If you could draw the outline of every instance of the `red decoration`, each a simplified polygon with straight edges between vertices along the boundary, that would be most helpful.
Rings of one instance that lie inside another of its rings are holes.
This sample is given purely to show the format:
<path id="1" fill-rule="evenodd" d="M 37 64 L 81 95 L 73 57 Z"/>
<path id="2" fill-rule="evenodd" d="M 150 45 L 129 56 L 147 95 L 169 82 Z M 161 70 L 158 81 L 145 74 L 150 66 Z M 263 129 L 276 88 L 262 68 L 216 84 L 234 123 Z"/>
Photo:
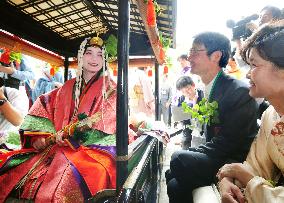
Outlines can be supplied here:
<path id="1" fill-rule="evenodd" d="M 153 73 L 152 74 L 152 69 L 149 69 L 148 72 L 148 76 L 151 77 L 152 77 Z"/>
<path id="2" fill-rule="evenodd" d="M 118 72 L 117 74 L 117 69 L 113 69 L 113 76 L 117 76 Z"/>
<path id="3" fill-rule="evenodd" d="M 55 70 L 53 66 L 50 70 L 50 75 L 53 76 L 55 75 Z"/>
<path id="4" fill-rule="evenodd" d="M 58 67 L 54 65 L 50 65 L 50 74 L 52 77 L 59 71 L 59 67 Z"/>
<path id="5" fill-rule="evenodd" d="M 166 74 L 168 73 L 168 67 L 166 66 L 164 66 L 164 70 L 163 73 Z"/>
<path id="6" fill-rule="evenodd" d="M 18 52 L 12 50 L 12 52 L 10 49 L 3 47 L 4 48 L 0 48 L 0 62 L 4 65 L 11 65 L 9 64 L 13 62 L 13 63 L 16 67 L 17 71 L 18 70 L 20 62 L 21 62 L 22 54 Z"/>
<path id="7" fill-rule="evenodd" d="M 165 64 L 165 56 L 166 58 L 165 52 L 163 48 L 163 46 L 160 40 L 158 38 L 156 42 L 157 43 L 153 43 L 159 48 L 159 57 L 163 64 L 164 62 Z"/>
<path id="8" fill-rule="evenodd" d="M 10 50 L 5 48 L 1 48 L 2 52 L 3 51 L 1 55 L 0 56 L 0 62 L 1 62 L 8 65 L 9 63 L 10 65 Z"/>
<path id="9" fill-rule="evenodd" d="M 156 24 L 156 17 L 155 8 L 154 4 L 152 0 L 148 0 L 147 9 L 147 22 L 148 26 L 155 26 Z"/>
<path id="10" fill-rule="evenodd" d="M 47 51 L 42 48 L 36 46 L 24 41 L 15 35 L 13 35 L 7 34 L 2 31 L 0 31 L 0 36 L 4 36 L 4 37 L 12 40 L 16 42 L 20 43 L 20 45 L 16 45 L 16 47 L 27 46 L 47 55 L 50 56 L 50 55 L 55 57 L 62 61 L 62 59 L 58 54 Z"/>
<path id="11" fill-rule="evenodd" d="M 161 46 L 160 48 L 159 56 L 161 60 L 161 61 L 165 62 L 165 53 L 163 48 Z"/>
<path id="12" fill-rule="evenodd" d="M 19 70 L 20 64 L 18 61 L 16 61 L 14 62 L 17 70 Z"/>

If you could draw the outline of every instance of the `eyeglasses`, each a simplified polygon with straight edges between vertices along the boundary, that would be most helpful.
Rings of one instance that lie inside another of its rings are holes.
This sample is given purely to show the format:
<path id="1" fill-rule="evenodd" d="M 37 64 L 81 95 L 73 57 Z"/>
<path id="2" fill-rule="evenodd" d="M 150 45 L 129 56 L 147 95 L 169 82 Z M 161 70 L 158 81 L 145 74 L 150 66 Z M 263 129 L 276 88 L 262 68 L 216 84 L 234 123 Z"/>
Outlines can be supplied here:
<path id="1" fill-rule="evenodd" d="M 208 51 L 205 49 L 192 49 L 194 48 L 190 49 L 188 55 L 195 55 L 200 52 L 203 51 Z"/>

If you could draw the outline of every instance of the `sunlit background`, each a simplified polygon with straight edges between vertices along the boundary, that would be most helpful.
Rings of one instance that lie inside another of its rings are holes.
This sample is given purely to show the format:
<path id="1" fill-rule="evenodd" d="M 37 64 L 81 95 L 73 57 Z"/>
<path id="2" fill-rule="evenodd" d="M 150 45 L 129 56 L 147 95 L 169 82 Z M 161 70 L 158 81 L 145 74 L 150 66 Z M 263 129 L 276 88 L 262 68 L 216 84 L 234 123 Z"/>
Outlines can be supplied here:
<path id="1" fill-rule="evenodd" d="M 283 10 L 284 7 L 284 0 L 259 0 L 255 1 L 251 0 L 214 0 L 216 1 L 208 0 L 177 0 L 177 9 L 176 42 L 176 49 L 170 49 L 167 54 L 172 58 L 173 65 L 170 72 L 174 73 L 179 71 L 178 69 L 179 64 L 176 59 L 182 54 L 186 54 L 191 44 L 192 37 L 197 34 L 204 31 L 214 31 L 222 33 L 230 39 L 232 36 L 231 29 L 226 27 L 226 21 L 230 19 L 234 20 L 236 22 L 240 20 L 245 17 L 255 14 L 259 14 L 262 8 L 268 5 L 275 6 Z M 45 62 L 35 59 L 30 57 L 30 61 L 33 63 L 36 68 L 36 72 L 40 70 L 40 67 L 44 66 Z M 36 75 L 40 75 L 38 72 Z"/>
<path id="2" fill-rule="evenodd" d="M 268 5 L 275 6 L 281 9 L 284 8 L 284 0 L 259 0 L 255 1 L 251 0 L 216 0 L 212 1 L 208 0 L 177 0 L 177 33 L 176 37 L 177 43 L 177 50 L 178 54 L 182 53 L 187 51 L 190 45 L 192 37 L 196 34 L 203 31 L 216 31 L 224 34 L 231 39 L 231 30 L 226 27 L 226 21 L 230 19 L 234 20 L 235 22 L 240 20 L 244 17 L 249 16 L 253 14 L 259 14 L 260 10 L 264 7 Z"/>

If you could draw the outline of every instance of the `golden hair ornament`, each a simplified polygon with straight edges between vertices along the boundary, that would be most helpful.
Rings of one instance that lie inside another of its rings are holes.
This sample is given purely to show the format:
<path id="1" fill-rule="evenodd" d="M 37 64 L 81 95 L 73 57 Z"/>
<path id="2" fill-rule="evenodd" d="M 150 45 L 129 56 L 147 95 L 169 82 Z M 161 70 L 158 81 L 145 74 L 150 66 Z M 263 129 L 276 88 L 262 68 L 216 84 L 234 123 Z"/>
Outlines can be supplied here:
<path id="1" fill-rule="evenodd" d="M 90 39 L 90 45 L 94 45 L 102 47 L 103 43 L 103 40 L 99 37 L 97 36 Z"/>

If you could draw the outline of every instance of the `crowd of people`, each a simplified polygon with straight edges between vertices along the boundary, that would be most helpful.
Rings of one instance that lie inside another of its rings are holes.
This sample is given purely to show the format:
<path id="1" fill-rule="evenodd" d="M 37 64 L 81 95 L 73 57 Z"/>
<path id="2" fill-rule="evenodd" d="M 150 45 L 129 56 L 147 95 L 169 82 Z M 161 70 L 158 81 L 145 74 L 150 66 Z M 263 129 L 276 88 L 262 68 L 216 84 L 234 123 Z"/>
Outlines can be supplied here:
<path id="1" fill-rule="evenodd" d="M 169 203 L 193 202 L 192 190 L 217 182 L 222 203 L 264 202 L 279 202 L 284 201 L 283 175 L 284 171 L 283 146 L 284 124 L 283 120 L 284 72 L 284 20 L 281 20 L 281 12 L 278 8 L 267 6 L 262 9 L 259 16 L 259 25 L 250 27 L 252 34 L 245 40 L 235 38 L 236 48 L 232 53 L 231 41 L 225 36 L 216 32 L 204 32 L 194 36 L 188 54 L 178 57 L 182 70 L 177 74 L 174 86 L 168 84 L 169 73 L 164 74 L 161 82 L 159 111 L 162 115 L 165 131 L 175 122 L 180 122 L 182 126 L 181 150 L 175 151 L 171 158 L 170 169 L 165 173 Z M 0 66 L 1 75 L 0 82 L 0 134 L 13 128 L 21 126 L 19 137 L 21 144 L 21 149 L 0 152 L 0 202 L 17 198 L 42 202 L 64 201 L 68 197 L 71 202 L 83 202 L 103 189 L 114 189 L 116 184 L 115 153 L 116 113 L 116 85 L 107 70 L 104 41 L 98 37 L 87 38 L 82 42 L 78 52 L 78 68 L 76 77 L 64 83 L 62 75 L 55 73 L 50 75 L 50 66 L 46 65 L 42 71 L 42 75 L 33 88 L 27 91 L 31 101 L 30 107 L 27 95 L 18 90 L 21 81 L 34 79 L 34 75 L 24 56 L 18 68 L 13 63 Z M 147 117 L 153 117 L 155 110 L 155 100 L 151 82 L 148 77 L 146 67 L 139 67 L 135 72 L 129 94 L 130 116 L 143 112 Z M 192 147 L 192 123 L 207 117 L 207 119 L 201 129 L 205 143 L 196 147 Z M 202 118 L 182 112 L 184 105 L 200 113 Z M 139 135 L 129 127 L 129 144 Z M 208 116 L 203 108 L 214 104 L 218 105 Z M 260 127 L 256 120 L 261 117 Z M 88 173 L 95 170 L 96 175 Z M 198 106 L 203 100 L 203 105 Z M 269 103 L 269 107 L 263 105 Z"/>
<path id="2" fill-rule="evenodd" d="M 284 43 L 284 21 L 280 19 L 281 10 L 277 8 L 269 6 L 262 8 L 259 18 L 259 26 L 254 29 L 252 35 L 244 41 L 239 40 L 236 54 L 243 58 L 234 60 L 231 53 L 230 42 L 226 37 L 218 33 L 208 32 L 202 33 L 195 36 L 188 57 L 191 69 L 191 73 L 199 75 L 205 85 L 204 94 L 208 101 L 217 101 L 219 122 L 207 125 L 205 131 L 206 143 L 197 147 L 189 147 L 185 150 L 177 151 L 171 156 L 170 169 L 166 172 L 167 190 L 170 202 L 193 202 L 192 191 L 199 187 L 210 185 L 218 180 L 218 187 L 222 203 L 265 202 L 283 202 L 283 186 L 282 147 L 283 124 L 282 120 L 283 110 L 282 106 L 283 84 L 283 74 L 284 56 L 282 51 Z M 241 69 L 231 66 L 226 76 L 222 70 L 226 66 L 230 58 L 235 61 L 247 64 L 246 74 L 247 80 L 245 81 L 238 75 L 233 74 L 232 68 L 238 71 Z M 263 98 L 269 102 L 270 106 L 266 109 L 261 117 L 260 127 L 258 130 L 257 119 L 264 109 L 260 105 L 259 98 Z"/>

